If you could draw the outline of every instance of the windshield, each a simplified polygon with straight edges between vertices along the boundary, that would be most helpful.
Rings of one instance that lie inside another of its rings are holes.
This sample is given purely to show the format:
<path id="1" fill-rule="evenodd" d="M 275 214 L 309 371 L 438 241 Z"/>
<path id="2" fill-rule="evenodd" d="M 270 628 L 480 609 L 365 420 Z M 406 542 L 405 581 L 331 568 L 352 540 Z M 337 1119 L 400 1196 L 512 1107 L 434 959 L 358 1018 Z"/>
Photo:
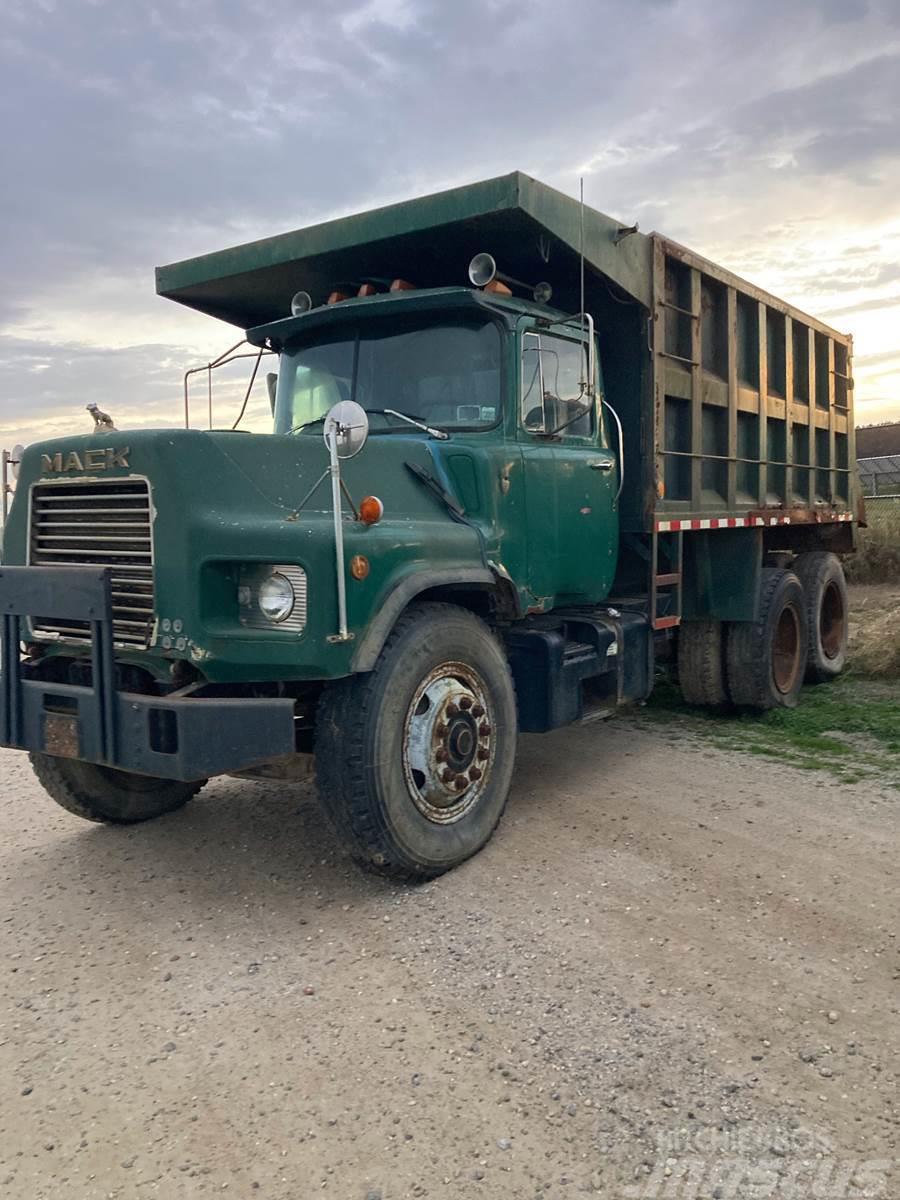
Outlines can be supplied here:
<path id="1" fill-rule="evenodd" d="M 340 400 L 352 399 L 368 410 L 393 409 L 443 430 L 474 430 L 492 427 L 500 418 L 500 333 L 493 323 L 459 321 L 411 328 L 376 323 L 322 330 L 317 340 L 281 355 L 276 400 L 275 431 L 283 434 L 323 417 Z M 371 433 L 409 431 L 411 426 L 395 417 L 378 415 L 372 420 Z"/>

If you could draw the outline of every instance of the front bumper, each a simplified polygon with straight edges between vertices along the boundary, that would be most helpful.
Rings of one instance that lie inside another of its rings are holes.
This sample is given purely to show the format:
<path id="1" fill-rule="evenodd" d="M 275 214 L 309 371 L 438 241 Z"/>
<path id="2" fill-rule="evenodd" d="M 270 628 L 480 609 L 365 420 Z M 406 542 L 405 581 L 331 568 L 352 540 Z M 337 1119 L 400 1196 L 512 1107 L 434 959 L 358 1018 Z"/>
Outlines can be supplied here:
<path id="1" fill-rule="evenodd" d="M 189 688 L 165 697 L 117 690 L 113 640 L 110 568 L 90 567 L 0 567 L 0 613 L 3 622 L 0 655 L 0 745 L 92 762 L 146 775 L 188 781 L 249 769 L 295 751 L 294 702 L 288 698 L 207 697 L 192 695 Z M 91 685 L 86 687 L 32 679 L 21 660 L 22 620 L 29 617 L 54 618 L 91 623 Z"/>

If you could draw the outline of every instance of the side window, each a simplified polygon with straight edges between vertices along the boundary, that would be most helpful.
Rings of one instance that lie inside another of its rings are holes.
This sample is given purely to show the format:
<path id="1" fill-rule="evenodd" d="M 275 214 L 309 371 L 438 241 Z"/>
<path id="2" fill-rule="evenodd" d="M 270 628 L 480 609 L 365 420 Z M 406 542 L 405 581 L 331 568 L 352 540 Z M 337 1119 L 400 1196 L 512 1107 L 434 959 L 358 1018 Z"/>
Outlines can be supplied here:
<path id="1" fill-rule="evenodd" d="M 563 436 L 590 436 L 594 429 L 593 405 L 585 389 L 588 368 L 587 349 L 583 343 L 550 335 L 528 332 L 523 337 L 521 419 L 526 430 L 535 433 L 551 433 L 556 431 Z"/>

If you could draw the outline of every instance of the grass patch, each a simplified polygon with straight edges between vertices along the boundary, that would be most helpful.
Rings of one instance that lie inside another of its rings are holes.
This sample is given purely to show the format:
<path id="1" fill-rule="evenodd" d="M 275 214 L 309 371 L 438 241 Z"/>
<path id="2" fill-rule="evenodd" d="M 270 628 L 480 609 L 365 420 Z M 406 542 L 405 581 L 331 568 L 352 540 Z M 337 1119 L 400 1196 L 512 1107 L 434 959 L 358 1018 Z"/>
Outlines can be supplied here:
<path id="1" fill-rule="evenodd" d="M 859 620 L 859 627 L 851 644 L 851 658 L 854 668 L 862 674 L 875 678 L 887 678 L 900 679 L 900 603 L 887 610 L 856 614 Z"/>
<path id="2" fill-rule="evenodd" d="M 661 680 L 646 708 L 647 716 L 660 722 L 679 722 L 724 747 L 806 769 L 827 770 L 849 783 L 868 778 L 879 779 L 900 789 L 900 696 L 895 687 L 848 675 L 834 683 L 805 689 L 797 709 L 776 709 L 763 714 L 725 713 L 687 707 L 671 681 Z"/>

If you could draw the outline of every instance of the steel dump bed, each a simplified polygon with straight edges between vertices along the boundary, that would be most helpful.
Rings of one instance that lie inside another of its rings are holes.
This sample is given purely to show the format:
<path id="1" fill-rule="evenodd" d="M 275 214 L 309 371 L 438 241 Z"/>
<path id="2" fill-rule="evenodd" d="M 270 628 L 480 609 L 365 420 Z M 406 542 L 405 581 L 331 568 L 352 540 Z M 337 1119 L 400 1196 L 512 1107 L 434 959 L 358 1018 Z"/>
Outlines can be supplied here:
<path id="1" fill-rule="evenodd" d="M 855 504 L 851 339 L 660 235 L 645 235 L 559 192 L 519 172 L 342 218 L 157 269 L 157 293 L 247 329 L 288 315 L 292 295 L 302 288 L 320 305 L 332 289 L 401 277 L 420 287 L 466 285 L 468 260 L 479 251 L 489 251 L 506 274 L 531 283 L 546 279 L 554 286 L 553 304 L 571 313 L 580 309 L 579 264 L 583 225 L 587 307 L 595 317 L 607 398 L 621 416 L 625 434 L 622 528 L 625 532 L 719 527 L 719 523 L 750 525 L 852 520 Z"/>

